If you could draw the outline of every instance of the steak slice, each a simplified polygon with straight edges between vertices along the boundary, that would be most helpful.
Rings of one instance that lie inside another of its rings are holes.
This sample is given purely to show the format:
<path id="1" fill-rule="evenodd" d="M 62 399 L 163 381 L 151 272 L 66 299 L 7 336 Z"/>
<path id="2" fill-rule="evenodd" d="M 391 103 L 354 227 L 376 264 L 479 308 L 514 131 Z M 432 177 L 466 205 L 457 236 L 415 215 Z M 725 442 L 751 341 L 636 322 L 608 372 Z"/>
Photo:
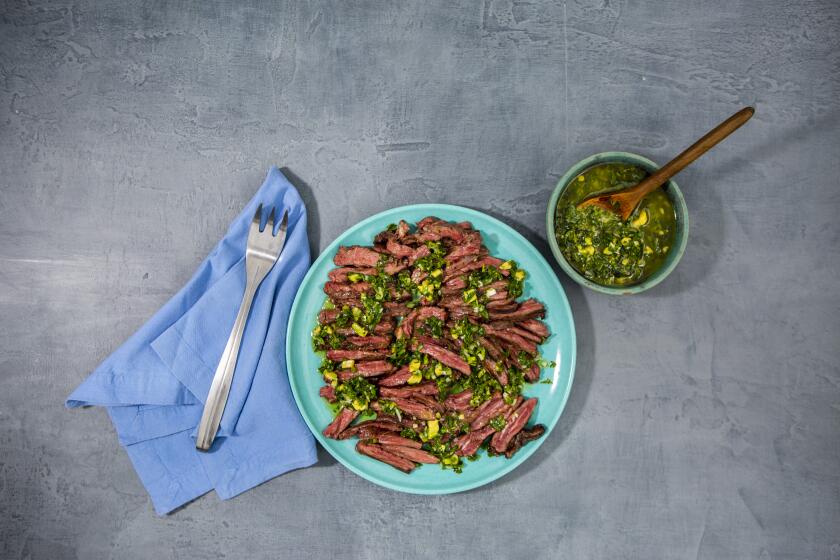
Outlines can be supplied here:
<path id="1" fill-rule="evenodd" d="M 404 258 L 412 256 L 416 250 L 408 245 L 404 245 L 400 243 L 393 238 L 388 238 L 386 244 L 386 251 L 397 258 Z"/>
<path id="2" fill-rule="evenodd" d="M 497 393 L 496 395 L 486 402 L 478 416 L 471 422 L 470 427 L 471 431 L 476 431 L 485 427 L 495 417 L 501 414 L 507 406 L 503 399 L 501 394 Z"/>
<path id="3" fill-rule="evenodd" d="M 389 259 L 384 265 L 383 270 L 387 275 L 392 276 L 403 270 L 408 266 L 406 262 L 402 260 Z"/>
<path id="4" fill-rule="evenodd" d="M 439 459 L 427 452 L 417 448 L 411 447 L 383 444 L 383 448 L 408 460 L 419 463 L 434 464 L 439 463 Z"/>
<path id="5" fill-rule="evenodd" d="M 493 434 L 494 430 L 492 427 L 488 426 L 480 430 L 471 432 L 455 439 L 455 443 L 459 448 L 456 454 L 460 456 L 473 456 L 487 437 Z"/>
<path id="6" fill-rule="evenodd" d="M 392 397 L 390 400 L 403 412 L 421 420 L 435 420 L 435 411 L 431 408 L 425 405 L 412 400 L 398 397 Z"/>
<path id="7" fill-rule="evenodd" d="M 425 245 L 421 245 L 413 250 L 412 254 L 407 257 L 407 261 L 410 266 L 414 264 L 417 260 L 423 257 L 430 255 L 431 251 L 429 247 Z"/>
<path id="8" fill-rule="evenodd" d="M 410 377 L 412 376 L 412 373 L 406 365 L 394 373 L 380 379 L 378 383 L 380 387 L 393 387 L 405 385 Z"/>
<path id="9" fill-rule="evenodd" d="M 376 268 L 363 268 L 343 267 L 341 268 L 337 268 L 329 271 L 328 276 L 330 281 L 341 283 L 345 283 L 349 282 L 348 275 L 352 273 L 366 275 L 376 275 Z"/>
<path id="10" fill-rule="evenodd" d="M 489 312 L 490 319 L 494 321 L 501 320 L 516 322 L 527 319 L 531 319 L 544 316 L 545 310 L 543 306 L 540 302 L 533 299 L 529 299 L 520 304 L 516 311 L 508 312 Z"/>
<path id="11" fill-rule="evenodd" d="M 506 451 L 513 437 L 523 429 L 531 415 L 537 403 L 537 398 L 531 398 L 522 403 L 508 418 L 504 429 L 500 432 L 494 434 L 491 444 L 495 452 L 502 453 Z"/>
<path id="12" fill-rule="evenodd" d="M 411 472 L 415 467 L 415 463 L 409 460 L 385 450 L 382 446 L 376 444 L 372 444 L 359 441 L 356 446 L 357 451 L 363 454 L 388 464 L 406 473 Z"/>
<path id="13" fill-rule="evenodd" d="M 353 420 L 358 416 L 359 412 L 351 408 L 343 408 L 336 416 L 334 420 L 322 431 L 323 435 L 330 438 L 337 439 L 337 436 L 348 427 Z"/>
<path id="14" fill-rule="evenodd" d="M 438 402 L 437 399 L 431 397 L 420 393 L 413 393 L 408 399 L 417 403 L 425 406 L 435 411 L 443 413 L 445 409 L 442 403 Z"/>
<path id="15" fill-rule="evenodd" d="M 421 443 L 398 435 L 395 433 L 384 433 L 377 437 L 379 443 L 383 445 L 393 445 L 418 449 L 422 447 Z"/>
<path id="16" fill-rule="evenodd" d="M 327 359 L 332 361 L 357 360 L 375 360 L 385 358 L 388 353 L 387 349 L 381 349 L 377 350 L 327 350 L 326 355 Z"/>
<path id="17" fill-rule="evenodd" d="M 368 247 L 356 246 L 341 246 L 338 250 L 333 259 L 334 263 L 339 266 L 368 267 L 375 267 L 381 258 L 381 254 Z"/>
<path id="18" fill-rule="evenodd" d="M 488 312 L 499 313 L 503 313 L 517 311 L 518 305 L 515 300 L 511 298 L 508 298 L 503 300 L 490 301 L 486 306 Z"/>
<path id="19" fill-rule="evenodd" d="M 418 385 L 402 387 L 395 387 L 381 386 L 379 392 L 380 396 L 384 398 L 398 397 L 403 398 L 409 398 L 413 395 L 429 395 L 434 396 L 438 394 L 439 390 L 437 386 L 434 382 L 427 382 Z"/>
<path id="20" fill-rule="evenodd" d="M 320 324 L 328 324 L 334 322 L 337 317 L 338 317 L 339 311 L 338 309 L 324 309 L 319 312 L 318 316 L 318 320 Z"/>
<path id="21" fill-rule="evenodd" d="M 498 361 L 503 358 L 503 352 L 501 348 L 496 344 L 489 339 L 485 337 L 480 337 L 479 342 L 486 350 L 487 354 L 489 354 L 494 360 Z"/>
<path id="22" fill-rule="evenodd" d="M 534 355 L 537 353 L 537 347 L 535 343 L 522 337 L 508 329 L 497 329 L 488 324 L 483 326 L 486 333 L 491 336 L 503 341 L 510 343 L 529 354 Z"/>
<path id="23" fill-rule="evenodd" d="M 393 322 L 386 319 L 379 322 L 374 328 L 372 332 L 377 335 L 389 335 L 393 334 L 394 330 Z M 335 332 L 343 336 L 353 336 L 357 334 L 352 327 L 343 327 L 341 328 L 335 328 Z"/>
<path id="24" fill-rule="evenodd" d="M 513 439 L 505 452 L 505 457 L 509 459 L 524 445 L 530 441 L 536 440 L 545 433 L 545 426 L 538 424 L 530 428 L 521 430 Z"/>
<path id="25" fill-rule="evenodd" d="M 426 228 L 428 225 L 442 221 L 441 219 L 435 216 L 427 216 L 420 220 L 416 225 L 417 230 L 419 231 Z"/>
<path id="26" fill-rule="evenodd" d="M 466 390 L 459 393 L 451 395 L 445 399 L 444 404 L 446 408 L 457 411 L 462 412 L 470 407 L 470 401 L 473 395 L 472 390 Z"/>
<path id="27" fill-rule="evenodd" d="M 456 225 L 445 222 L 436 222 L 425 226 L 421 230 L 418 225 L 418 231 L 416 235 L 416 239 L 421 242 L 432 241 L 438 241 L 442 239 L 451 239 L 457 243 L 463 240 L 466 232 Z"/>
<path id="28" fill-rule="evenodd" d="M 461 275 L 472 271 L 481 269 L 484 266 L 488 266 L 497 267 L 505 262 L 495 257 L 486 256 L 476 260 L 456 269 L 456 270 L 453 274 Z M 504 275 L 510 274 L 507 270 L 499 271 Z"/>
<path id="29" fill-rule="evenodd" d="M 485 368 L 493 374 L 497 379 L 502 386 L 507 386 L 509 381 L 506 369 L 496 361 L 489 359 L 485 359 L 484 362 Z"/>
<path id="30" fill-rule="evenodd" d="M 370 289 L 370 284 L 366 282 L 350 283 L 339 283 L 329 281 L 325 283 L 323 290 L 330 298 L 337 299 L 342 299 L 350 297 L 366 292 Z"/>
<path id="31" fill-rule="evenodd" d="M 411 347 L 415 350 L 425 354 L 447 366 L 463 373 L 470 376 L 471 370 L 469 364 L 456 354 L 437 345 L 428 343 L 424 344 L 419 344 L 415 343 Z"/>
<path id="32" fill-rule="evenodd" d="M 332 385 L 324 385 L 319 390 L 319 395 L 324 398 L 330 402 L 334 402 L 336 400 L 335 389 Z"/>
<path id="33" fill-rule="evenodd" d="M 387 302 L 383 302 L 384 311 L 382 317 L 404 317 L 409 313 L 409 308 L 405 304 L 396 302 Z"/>
<path id="34" fill-rule="evenodd" d="M 365 337 L 357 336 L 349 336 L 344 340 L 355 347 L 367 349 L 376 349 L 389 348 L 391 340 L 389 336 L 375 335 L 370 335 Z"/>
<path id="35" fill-rule="evenodd" d="M 446 321 L 446 310 L 433 306 L 423 306 L 412 311 L 406 316 L 397 328 L 396 334 L 397 338 L 401 338 L 405 336 L 411 337 L 415 325 L 417 321 L 424 321 L 430 317 L 434 317 L 444 322 Z"/>
<path id="36" fill-rule="evenodd" d="M 539 345 L 542 341 L 542 337 L 526 329 L 515 326 L 510 326 L 507 330 L 518 335 L 523 338 L 531 341 Z"/>
<path id="37" fill-rule="evenodd" d="M 533 363 L 527 372 L 525 372 L 525 377 L 527 381 L 532 383 L 537 381 L 539 378 L 541 373 L 541 369 L 537 363 Z"/>
<path id="38" fill-rule="evenodd" d="M 345 429 L 336 439 L 348 439 L 353 436 L 357 435 L 362 438 L 372 437 L 372 434 L 380 434 L 384 432 L 398 432 L 402 430 L 402 426 L 394 421 L 377 418 L 378 419 L 364 421 Z"/>
<path id="39" fill-rule="evenodd" d="M 544 339 L 550 334 L 546 325 L 540 321 L 535 319 L 527 319 L 529 320 L 524 320 L 518 323 L 518 326 L 528 330 L 533 333 Z"/>
<path id="40" fill-rule="evenodd" d="M 466 233 L 463 240 L 447 255 L 446 259 L 448 263 L 453 263 L 465 256 L 478 255 L 482 252 L 482 245 L 480 232 L 471 231 Z"/>
<path id="41" fill-rule="evenodd" d="M 447 295 L 459 293 L 459 291 L 466 289 L 467 285 L 466 277 L 462 275 L 458 275 L 450 278 L 445 281 L 444 286 L 442 291 Z"/>
<path id="42" fill-rule="evenodd" d="M 355 364 L 355 371 L 351 370 L 341 370 L 338 374 L 339 379 L 345 381 L 354 377 L 372 377 L 381 375 L 392 372 L 395 367 L 385 360 L 376 360 L 374 361 L 360 361 Z"/>
<path id="43" fill-rule="evenodd" d="M 481 257 L 477 254 L 456 255 L 456 253 L 461 246 L 457 247 L 445 257 L 447 264 L 447 271 L 450 276 L 454 276 L 463 267 L 479 259 Z"/>

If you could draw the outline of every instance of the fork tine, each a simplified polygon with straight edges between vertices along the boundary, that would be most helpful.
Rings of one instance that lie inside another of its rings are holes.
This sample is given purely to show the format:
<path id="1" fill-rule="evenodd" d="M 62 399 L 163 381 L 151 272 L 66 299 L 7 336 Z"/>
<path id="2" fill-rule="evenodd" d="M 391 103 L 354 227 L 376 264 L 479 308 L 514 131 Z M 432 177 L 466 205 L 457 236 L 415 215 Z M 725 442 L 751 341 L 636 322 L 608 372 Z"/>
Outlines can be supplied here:
<path id="1" fill-rule="evenodd" d="M 259 204 L 250 225 L 249 230 L 249 238 L 257 234 L 260 230 L 262 209 L 262 204 Z"/>
<path id="2" fill-rule="evenodd" d="M 288 220 L 288 210 L 284 210 L 283 216 L 280 225 L 278 229 L 277 236 L 281 235 L 285 236 L 287 228 Z"/>
<path id="3" fill-rule="evenodd" d="M 267 220 L 265 229 L 262 231 L 268 231 L 273 237 L 274 231 L 275 209 L 273 206 Z"/>

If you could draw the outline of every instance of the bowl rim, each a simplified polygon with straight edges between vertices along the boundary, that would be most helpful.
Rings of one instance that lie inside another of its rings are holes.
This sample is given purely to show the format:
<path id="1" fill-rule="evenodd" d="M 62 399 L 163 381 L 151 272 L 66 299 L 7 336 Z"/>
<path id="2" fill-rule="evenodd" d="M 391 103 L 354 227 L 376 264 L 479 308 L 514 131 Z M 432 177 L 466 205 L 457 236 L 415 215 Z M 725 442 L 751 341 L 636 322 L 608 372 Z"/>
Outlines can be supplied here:
<path id="1" fill-rule="evenodd" d="M 594 291 L 610 295 L 629 295 L 641 293 L 652 288 L 660 283 L 676 268 L 686 249 L 689 231 L 689 219 L 687 206 L 684 198 L 676 182 L 672 179 L 666 183 L 667 193 L 675 207 L 677 224 L 675 245 L 663 266 L 642 282 L 631 286 L 619 287 L 605 286 L 588 279 L 581 274 L 566 260 L 556 240 L 554 227 L 556 206 L 560 197 L 572 180 L 586 170 L 598 164 L 614 162 L 624 162 L 638 165 L 651 172 L 661 167 L 651 160 L 640 155 L 629 152 L 617 151 L 607 151 L 594 154 L 581 160 L 571 166 L 559 180 L 551 195 L 546 212 L 546 236 L 551 252 L 563 271 L 575 282 Z"/>

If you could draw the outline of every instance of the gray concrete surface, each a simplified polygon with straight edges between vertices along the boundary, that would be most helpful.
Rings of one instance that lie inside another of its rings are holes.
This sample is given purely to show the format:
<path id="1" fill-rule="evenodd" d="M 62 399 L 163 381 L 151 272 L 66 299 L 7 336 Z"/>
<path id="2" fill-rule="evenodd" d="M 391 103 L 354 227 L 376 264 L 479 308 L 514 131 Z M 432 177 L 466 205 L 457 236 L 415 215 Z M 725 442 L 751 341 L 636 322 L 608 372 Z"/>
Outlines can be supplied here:
<path id="1" fill-rule="evenodd" d="M 840 86 L 840 4 L 824 1 L 627 2 L 623 0 L 434 2 L 78 2 L 1 2 L 0 23 L 0 558 L 678 558 L 839 559 L 840 555 L 840 212 L 838 101 Z M 65 411 L 62 399 L 100 362 L 181 286 L 260 183 L 269 164 L 287 166 L 297 176 L 311 213 L 311 243 L 316 252 L 354 222 L 386 208 L 413 202 L 449 202 L 480 208 L 511 223 L 546 253 L 543 210 L 559 174 L 582 157 L 607 149 L 631 150 L 663 162 L 729 113 L 754 102 L 758 114 L 748 126 L 679 177 L 691 210 L 692 228 L 688 251 L 675 274 L 648 295 L 618 300 L 583 291 L 562 277 L 576 317 L 580 359 L 573 396 L 557 430 L 520 470 L 487 487 L 456 496 L 422 497 L 399 494 L 370 485 L 321 453 L 320 465 L 276 479 L 230 502 L 209 495 L 165 518 L 157 518 L 103 410 Z"/>

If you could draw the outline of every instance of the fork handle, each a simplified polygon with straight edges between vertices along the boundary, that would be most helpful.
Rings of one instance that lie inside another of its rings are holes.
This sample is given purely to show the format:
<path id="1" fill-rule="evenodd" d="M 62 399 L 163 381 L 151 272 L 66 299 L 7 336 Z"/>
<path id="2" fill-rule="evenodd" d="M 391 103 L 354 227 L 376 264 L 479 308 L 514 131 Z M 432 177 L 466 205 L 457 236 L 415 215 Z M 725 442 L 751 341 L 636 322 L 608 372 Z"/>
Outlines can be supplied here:
<path id="1" fill-rule="evenodd" d="M 214 375 L 209 393 L 203 410 L 196 441 L 196 448 L 201 451 L 209 451 L 216 436 L 227 401 L 238 357 L 242 337 L 256 290 L 261 280 L 259 266 L 252 270 L 248 270 L 248 274 L 245 292 L 229 338 Z"/>

